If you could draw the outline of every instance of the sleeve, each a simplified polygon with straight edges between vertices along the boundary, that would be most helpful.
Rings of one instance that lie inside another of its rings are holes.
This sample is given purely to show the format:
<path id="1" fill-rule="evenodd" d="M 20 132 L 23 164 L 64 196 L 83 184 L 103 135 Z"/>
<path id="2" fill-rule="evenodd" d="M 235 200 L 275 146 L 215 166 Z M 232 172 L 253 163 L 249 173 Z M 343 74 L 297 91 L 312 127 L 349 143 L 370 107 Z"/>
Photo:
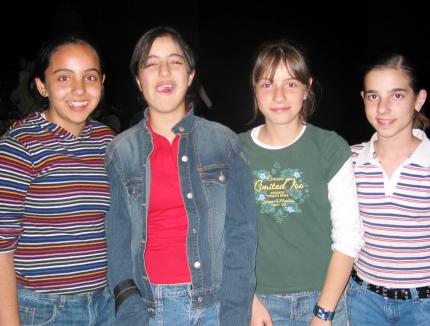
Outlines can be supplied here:
<path id="1" fill-rule="evenodd" d="M 251 306 L 253 295 L 255 288 L 255 261 L 257 236 L 256 231 L 256 212 L 252 176 L 251 172 L 239 143 L 237 142 L 233 148 L 230 159 L 230 164 L 231 168 L 227 191 L 227 213 L 225 225 L 225 250 L 223 262 L 223 273 L 221 289 L 220 320 L 220 325 L 249 325 L 251 313 Z"/>
<path id="2" fill-rule="evenodd" d="M 149 322 L 146 306 L 140 295 L 134 279 L 131 246 L 131 217 L 127 205 L 126 189 L 124 189 L 118 169 L 113 162 L 111 161 L 106 163 L 106 169 L 109 179 L 111 187 L 111 206 L 105 220 L 106 233 L 108 252 L 108 277 L 109 285 L 115 295 L 115 306 L 116 312 L 115 325 L 121 326 L 132 325 L 147 325 Z M 109 148 L 107 155 L 109 157 Z"/>
<path id="3" fill-rule="evenodd" d="M 33 167 L 30 155 L 25 147 L 19 142 L 13 138 L 5 137 L 0 142 L 0 252 L 9 252 L 14 250 L 16 246 L 17 240 L 22 231 L 22 214 L 24 207 L 27 190 L 31 182 Z"/>
<path id="4" fill-rule="evenodd" d="M 325 136 L 320 138 L 324 148 L 322 153 L 323 157 L 323 167 L 326 172 L 326 177 L 329 182 L 338 172 L 342 167 L 347 160 L 351 157 L 351 151 L 349 146 L 343 138 L 333 131 L 332 131 L 327 135 L 323 135 Z"/>
<path id="5" fill-rule="evenodd" d="M 363 229 L 359 211 L 357 192 L 355 179 L 353 169 L 352 159 L 348 159 L 332 179 L 328 182 L 328 194 L 331 205 L 332 235 L 333 244 L 332 249 L 343 253 L 349 256 L 356 258 L 363 245 Z"/>

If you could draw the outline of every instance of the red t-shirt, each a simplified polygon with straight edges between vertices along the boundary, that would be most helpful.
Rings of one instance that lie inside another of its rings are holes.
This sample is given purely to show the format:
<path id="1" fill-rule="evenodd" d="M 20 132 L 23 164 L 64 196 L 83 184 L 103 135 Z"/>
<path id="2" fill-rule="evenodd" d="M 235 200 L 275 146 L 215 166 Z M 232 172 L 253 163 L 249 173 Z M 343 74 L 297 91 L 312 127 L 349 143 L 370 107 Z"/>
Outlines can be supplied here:
<path id="1" fill-rule="evenodd" d="M 178 151 L 180 136 L 177 135 L 171 145 L 166 138 L 154 132 L 148 121 L 148 126 L 152 134 L 154 147 L 150 157 L 151 169 L 151 178 L 147 233 L 147 241 L 144 260 L 150 282 L 154 284 L 174 284 L 191 282 L 191 278 L 188 264 L 186 244 L 187 242 L 188 220 L 180 188 L 178 168 Z"/>

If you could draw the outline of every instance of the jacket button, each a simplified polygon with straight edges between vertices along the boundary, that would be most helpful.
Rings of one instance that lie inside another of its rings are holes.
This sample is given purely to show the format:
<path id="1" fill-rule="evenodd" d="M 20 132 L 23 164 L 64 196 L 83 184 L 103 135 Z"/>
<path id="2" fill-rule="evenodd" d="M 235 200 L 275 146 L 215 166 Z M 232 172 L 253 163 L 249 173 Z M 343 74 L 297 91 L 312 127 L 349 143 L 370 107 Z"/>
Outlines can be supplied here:
<path id="1" fill-rule="evenodd" d="M 203 302 L 203 298 L 202 297 L 198 297 L 197 300 L 200 304 L 201 303 Z"/>
<path id="2" fill-rule="evenodd" d="M 181 133 L 185 131 L 184 127 L 180 126 L 178 129 L 180 133 L 181 131 Z"/>
<path id="3" fill-rule="evenodd" d="M 181 159 L 183 162 L 187 162 L 189 158 L 187 157 L 189 156 L 183 155 L 181 158 Z"/>
<path id="4" fill-rule="evenodd" d="M 195 267 L 193 268 L 200 269 L 201 265 L 199 261 L 195 261 L 197 262 L 194 262 L 193 266 Z"/>
<path id="5" fill-rule="evenodd" d="M 186 195 L 188 199 L 192 199 L 193 198 L 193 194 L 190 192 L 191 193 L 187 193 L 187 195 Z"/>
<path id="6" fill-rule="evenodd" d="M 192 231 L 193 234 L 197 234 L 198 233 L 197 229 L 193 228 Z"/>
<path id="7" fill-rule="evenodd" d="M 225 181 L 225 177 L 223 173 L 221 173 L 219 177 L 219 181 L 224 182 Z"/>

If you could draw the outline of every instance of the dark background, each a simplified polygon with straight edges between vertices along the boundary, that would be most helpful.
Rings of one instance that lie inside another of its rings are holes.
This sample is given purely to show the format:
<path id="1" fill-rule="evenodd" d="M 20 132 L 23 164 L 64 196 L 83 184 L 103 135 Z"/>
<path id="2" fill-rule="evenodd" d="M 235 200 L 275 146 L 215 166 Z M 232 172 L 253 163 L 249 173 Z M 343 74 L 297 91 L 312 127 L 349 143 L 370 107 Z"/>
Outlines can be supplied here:
<path id="1" fill-rule="evenodd" d="M 305 47 L 312 63 L 314 75 L 321 86 L 318 109 L 309 121 L 320 127 L 335 130 L 352 144 L 366 140 L 372 132 L 365 118 L 359 93 L 361 88 L 361 66 L 368 56 L 388 47 L 403 48 L 414 54 L 428 69 L 430 65 L 429 46 L 430 27 L 428 14 L 423 9 L 423 1 L 349 1 L 342 4 L 306 1 L 257 1 L 252 5 L 246 2 L 228 1 L 158 1 L 120 0 L 110 4 L 105 1 L 75 1 L 38 2 L 15 2 L 8 5 L 8 10 L 3 9 L 0 21 L 1 45 L 0 77 L 3 97 L 18 85 L 19 57 L 33 59 L 40 44 L 53 36 L 68 32 L 82 33 L 90 36 L 98 42 L 106 61 L 105 103 L 119 109 L 123 130 L 127 127 L 133 115 L 142 110 L 138 93 L 132 81 L 128 67 L 130 56 L 136 42 L 144 32 L 157 25 L 169 25 L 177 29 L 191 45 L 196 53 L 198 61 L 197 76 L 213 103 L 211 111 L 203 105 L 199 106 L 199 114 L 222 123 L 238 132 L 251 128 L 247 123 L 251 116 L 252 93 L 250 88 L 249 77 L 253 56 L 258 45 L 263 41 L 283 37 L 292 39 Z"/>

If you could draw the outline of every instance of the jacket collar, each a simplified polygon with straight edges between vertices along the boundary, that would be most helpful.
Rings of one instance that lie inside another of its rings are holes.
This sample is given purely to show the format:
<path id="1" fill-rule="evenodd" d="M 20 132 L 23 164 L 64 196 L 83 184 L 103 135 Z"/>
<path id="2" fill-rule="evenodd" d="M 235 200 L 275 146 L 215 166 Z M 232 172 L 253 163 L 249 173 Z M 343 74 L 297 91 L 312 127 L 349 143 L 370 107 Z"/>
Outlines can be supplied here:
<path id="1" fill-rule="evenodd" d="M 190 109 L 187 113 L 172 129 L 172 131 L 176 134 L 188 134 L 192 132 L 194 128 L 195 122 L 196 117 L 193 109 Z M 151 132 L 148 130 L 149 108 L 146 108 L 144 114 L 144 118 L 140 121 L 139 125 L 147 131 L 147 132 Z"/>

